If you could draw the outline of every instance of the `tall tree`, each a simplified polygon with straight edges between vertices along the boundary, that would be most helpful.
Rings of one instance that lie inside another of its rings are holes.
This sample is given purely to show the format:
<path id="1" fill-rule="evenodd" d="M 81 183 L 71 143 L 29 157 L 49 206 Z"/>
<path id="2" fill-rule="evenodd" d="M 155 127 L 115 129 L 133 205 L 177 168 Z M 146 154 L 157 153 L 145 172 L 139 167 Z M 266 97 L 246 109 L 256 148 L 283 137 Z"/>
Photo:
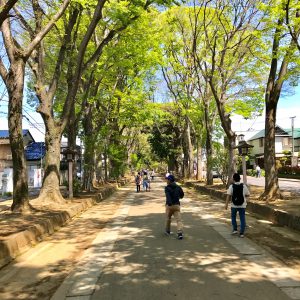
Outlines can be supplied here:
<path id="1" fill-rule="evenodd" d="M 229 148 L 228 175 L 230 179 L 236 168 L 235 155 L 234 149 L 236 142 L 236 135 L 232 128 L 232 121 L 230 115 L 234 110 L 234 103 L 237 99 L 241 103 L 248 102 L 253 108 L 258 103 L 260 98 L 259 91 L 261 91 L 256 81 L 256 78 L 247 74 L 255 72 L 256 62 L 253 52 L 259 47 L 257 29 L 259 25 L 258 10 L 256 7 L 256 1 L 251 0 L 246 2 L 242 0 L 229 1 L 227 0 L 218 0 L 214 2 L 203 0 L 199 6 L 203 8 L 203 24 L 205 40 L 205 46 L 202 54 L 205 58 L 200 66 L 203 76 L 208 83 L 216 103 L 221 123 L 227 138 Z M 249 85 L 251 90 L 257 89 L 256 97 L 252 99 L 248 96 L 246 91 L 249 91 Z M 252 101 L 256 98 L 258 101 Z"/>
<path id="2" fill-rule="evenodd" d="M 264 150 L 265 172 L 265 190 L 261 197 L 267 201 L 276 199 L 280 195 L 279 191 L 278 176 L 276 165 L 275 140 L 275 133 L 277 106 L 284 83 L 292 74 L 295 66 L 299 65 L 298 53 L 296 54 L 297 46 L 298 48 L 299 28 L 298 21 L 299 23 L 299 7 L 292 6 L 290 1 L 270 1 L 272 5 L 262 6 L 270 18 L 271 29 L 273 27 L 272 42 L 272 48 L 270 68 L 265 95 L 265 137 Z M 290 18 L 290 11 L 294 11 L 293 22 Z M 286 32 L 290 32 L 291 35 L 287 39 Z M 275 26 L 273 19 L 277 19 Z M 290 26 L 292 22 L 295 26 Z"/>
<path id="3" fill-rule="evenodd" d="M 9 132 L 10 144 L 12 149 L 13 167 L 13 203 L 11 209 L 18 212 L 28 211 L 30 208 L 28 197 L 28 192 L 27 171 L 26 162 L 24 154 L 24 148 L 22 130 L 22 109 L 25 69 L 25 65 L 33 51 L 37 49 L 41 41 L 55 24 L 55 23 L 63 14 L 69 4 L 70 0 L 66 0 L 62 3 L 57 3 L 58 7 L 52 7 L 56 13 L 47 15 L 46 16 L 38 1 L 32 1 L 31 11 L 33 12 L 33 19 L 32 26 L 25 22 L 26 18 L 22 13 L 27 14 L 30 12 L 20 11 L 16 5 L 14 11 L 16 15 L 16 19 L 20 22 L 23 28 L 28 35 L 22 46 L 20 35 L 25 33 L 14 23 L 14 19 L 11 15 L 3 21 L 1 28 L 2 37 L 8 59 L 0 58 L 0 74 L 7 88 L 9 98 L 8 117 Z M 0 0 L 0 5 L 5 7 L 6 3 L 4 0 Z M 49 6 L 48 10 L 52 11 Z M 22 9 L 22 4 L 19 8 Z"/>
<path id="4" fill-rule="evenodd" d="M 184 172 L 183 176 L 189 178 L 193 177 L 194 169 L 194 146 L 192 142 L 193 125 L 189 114 L 193 97 L 195 90 L 194 70 L 191 50 L 191 46 L 192 41 L 191 36 L 191 32 L 188 20 L 188 8 L 182 8 L 174 7 L 165 12 L 162 25 L 164 29 L 163 46 L 165 50 L 165 66 L 163 66 L 163 76 L 167 84 L 170 96 L 177 105 L 183 117 L 184 123 L 182 135 L 182 145 L 184 157 Z"/>

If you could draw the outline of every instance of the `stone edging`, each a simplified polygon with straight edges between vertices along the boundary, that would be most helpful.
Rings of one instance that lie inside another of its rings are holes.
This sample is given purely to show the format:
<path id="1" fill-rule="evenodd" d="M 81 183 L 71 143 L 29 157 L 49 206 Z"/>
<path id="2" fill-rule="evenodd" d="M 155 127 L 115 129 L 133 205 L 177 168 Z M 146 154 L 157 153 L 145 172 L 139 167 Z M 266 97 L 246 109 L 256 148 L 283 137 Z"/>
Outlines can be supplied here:
<path id="1" fill-rule="evenodd" d="M 252 202 L 248 200 L 247 203 L 247 210 L 251 212 L 259 215 L 263 217 L 274 224 L 282 226 L 286 226 L 293 229 L 300 231 L 300 216 L 290 214 L 287 212 L 269 207 L 269 206 L 256 203 Z M 225 201 L 226 197 L 226 193 L 210 188 L 203 186 L 198 185 L 191 182 L 186 182 L 185 185 L 189 187 L 193 187 L 196 190 L 220 199 Z"/>
<path id="2" fill-rule="evenodd" d="M 30 227 L 25 230 L 9 236 L 7 238 L 0 241 L 0 268 L 4 266 L 10 262 L 14 259 L 19 255 L 25 252 L 33 246 L 42 241 L 44 237 L 52 234 L 61 227 L 65 225 L 69 220 L 83 212 L 97 203 L 110 196 L 117 190 L 117 186 L 110 186 L 102 188 L 93 198 L 85 199 L 81 202 L 66 210 L 58 213 L 44 220 L 39 221 L 38 223 Z"/>

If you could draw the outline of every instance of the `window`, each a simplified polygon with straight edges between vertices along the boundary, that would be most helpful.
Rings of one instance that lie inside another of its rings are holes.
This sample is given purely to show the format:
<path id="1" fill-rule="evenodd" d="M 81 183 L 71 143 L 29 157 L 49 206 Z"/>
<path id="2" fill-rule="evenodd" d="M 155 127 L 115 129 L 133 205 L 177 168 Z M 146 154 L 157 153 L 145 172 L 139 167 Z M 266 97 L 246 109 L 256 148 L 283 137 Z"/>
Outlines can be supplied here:
<path id="1" fill-rule="evenodd" d="M 259 141 L 259 147 L 263 147 L 264 145 L 264 138 L 260 138 Z"/>
<path id="2" fill-rule="evenodd" d="M 290 138 L 287 137 L 283 138 L 283 144 L 284 146 L 288 146 L 289 144 L 289 139 Z"/>

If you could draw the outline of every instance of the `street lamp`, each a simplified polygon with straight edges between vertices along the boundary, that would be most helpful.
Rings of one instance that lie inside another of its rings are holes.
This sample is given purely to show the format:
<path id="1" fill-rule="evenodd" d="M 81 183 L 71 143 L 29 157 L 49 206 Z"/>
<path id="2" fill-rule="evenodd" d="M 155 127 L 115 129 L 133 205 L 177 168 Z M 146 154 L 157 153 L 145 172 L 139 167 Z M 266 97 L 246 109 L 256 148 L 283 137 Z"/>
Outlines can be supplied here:
<path id="1" fill-rule="evenodd" d="M 238 135 L 238 140 L 239 142 L 237 146 L 233 148 L 237 148 L 240 156 L 242 156 L 242 164 L 243 176 L 243 180 L 244 184 L 247 184 L 246 164 L 245 156 L 249 153 L 249 149 L 254 147 L 254 146 L 247 143 L 244 139 L 244 135 L 243 134 L 239 134 L 241 135 Z"/>
<path id="2" fill-rule="evenodd" d="M 73 162 L 75 157 L 76 151 L 70 148 L 68 148 L 63 151 L 63 152 L 66 156 L 68 163 L 68 174 L 69 192 L 69 198 L 72 199 L 73 197 Z"/>

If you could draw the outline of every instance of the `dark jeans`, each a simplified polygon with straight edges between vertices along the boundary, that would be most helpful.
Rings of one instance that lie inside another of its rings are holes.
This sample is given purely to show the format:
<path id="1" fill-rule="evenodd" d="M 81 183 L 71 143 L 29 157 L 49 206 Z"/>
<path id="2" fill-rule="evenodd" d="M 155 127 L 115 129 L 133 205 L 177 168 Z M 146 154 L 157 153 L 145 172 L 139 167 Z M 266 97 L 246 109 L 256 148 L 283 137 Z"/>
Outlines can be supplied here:
<path id="1" fill-rule="evenodd" d="M 140 185 L 136 185 L 137 192 L 140 192 Z"/>
<path id="2" fill-rule="evenodd" d="M 233 231 L 237 231 L 237 225 L 236 218 L 237 212 L 239 212 L 240 224 L 240 234 L 244 234 L 246 224 L 245 215 L 245 208 L 240 208 L 231 207 L 231 219 L 233 230 Z"/>

